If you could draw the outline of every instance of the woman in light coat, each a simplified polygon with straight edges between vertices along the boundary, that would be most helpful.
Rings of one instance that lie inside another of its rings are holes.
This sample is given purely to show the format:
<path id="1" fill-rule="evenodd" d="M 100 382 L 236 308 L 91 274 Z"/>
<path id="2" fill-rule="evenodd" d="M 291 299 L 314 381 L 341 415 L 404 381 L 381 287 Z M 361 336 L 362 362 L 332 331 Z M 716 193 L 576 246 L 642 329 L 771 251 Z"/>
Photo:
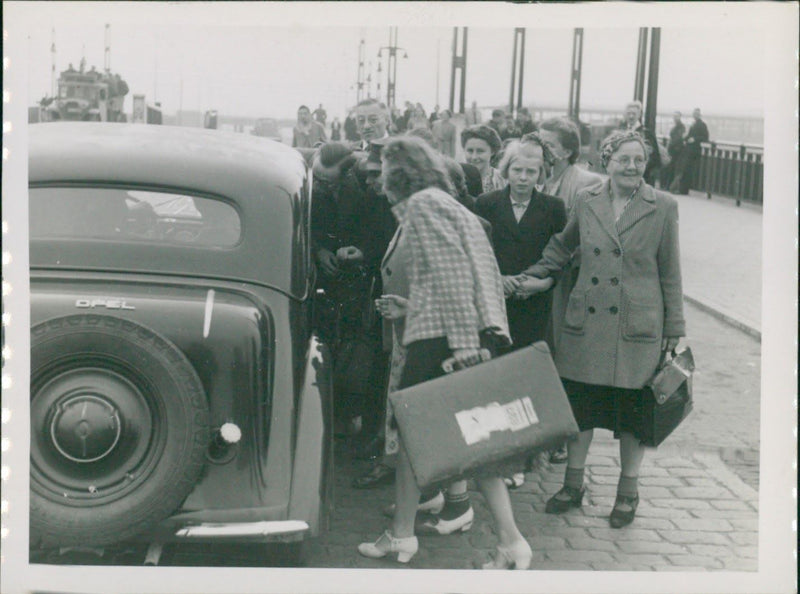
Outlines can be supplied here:
<path id="1" fill-rule="evenodd" d="M 648 157 L 644 140 L 634 131 L 614 131 L 601 145 L 601 160 L 609 175 L 607 183 L 579 192 L 565 230 L 550 240 L 540 261 L 525 273 L 542 279 L 568 266 L 575 248 L 581 247 L 581 268 L 568 302 L 555 360 L 581 432 L 577 441 L 568 444 L 568 459 L 564 487 L 547 502 L 547 513 L 561 513 L 582 504 L 584 466 L 595 427 L 610 429 L 620 441 L 621 474 L 610 522 L 617 529 L 632 522 L 639 501 L 637 479 L 645 449 L 639 437 L 643 422 L 639 412 L 643 386 L 654 373 L 663 350 L 673 350 L 685 332 L 679 249 L 677 203 L 672 197 L 645 184 L 642 179 Z"/>

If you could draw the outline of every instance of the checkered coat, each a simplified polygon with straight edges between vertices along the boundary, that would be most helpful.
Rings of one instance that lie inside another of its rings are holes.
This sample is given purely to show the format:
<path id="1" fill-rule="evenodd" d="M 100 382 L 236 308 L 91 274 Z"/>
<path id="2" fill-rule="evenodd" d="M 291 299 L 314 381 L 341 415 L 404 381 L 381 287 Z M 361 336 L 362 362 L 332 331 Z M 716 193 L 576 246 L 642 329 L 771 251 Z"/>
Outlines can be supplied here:
<path id="1" fill-rule="evenodd" d="M 575 286 L 569 296 L 555 360 L 560 376 L 585 383 L 635 389 L 641 388 L 654 372 L 659 359 L 662 338 L 685 336 L 679 247 L 677 202 L 672 197 L 643 183 L 618 220 L 615 221 L 607 183 L 582 190 L 576 197 L 573 210 L 564 230 L 552 238 L 543 252 L 542 259 L 525 273 L 542 278 L 568 264 L 574 248 L 581 247 L 581 266 Z"/>
<path id="2" fill-rule="evenodd" d="M 409 285 L 409 300 L 403 343 L 407 345 L 417 340 L 446 336 L 450 349 L 475 348 L 480 347 L 479 332 L 490 328 L 510 342 L 502 281 L 495 257 L 486 235 L 477 217 L 446 193 L 436 188 L 427 188 L 408 197 L 402 223 L 406 242 L 410 248 Z"/>

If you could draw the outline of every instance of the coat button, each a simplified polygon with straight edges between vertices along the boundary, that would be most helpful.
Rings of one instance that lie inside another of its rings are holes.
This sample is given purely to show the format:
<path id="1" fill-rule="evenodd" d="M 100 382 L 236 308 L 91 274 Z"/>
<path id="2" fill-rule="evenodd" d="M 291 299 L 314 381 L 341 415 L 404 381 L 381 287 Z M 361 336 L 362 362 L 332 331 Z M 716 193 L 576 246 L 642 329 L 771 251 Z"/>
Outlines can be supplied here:
<path id="1" fill-rule="evenodd" d="M 588 306 L 588 312 L 592 314 L 596 311 L 594 306 L 590 306 L 589 308 Z"/>
<path id="2" fill-rule="evenodd" d="M 601 252 L 599 248 L 597 247 L 595 247 L 593 251 L 595 255 L 599 255 Z"/>
<path id="3" fill-rule="evenodd" d="M 599 284 L 599 280 L 597 277 L 593 277 L 591 278 L 591 282 L 594 286 L 595 285 Z"/>
<path id="4" fill-rule="evenodd" d="M 386 268 L 385 271 L 385 272 L 387 276 L 391 276 L 392 272 L 390 268 Z"/>
<path id="5" fill-rule="evenodd" d="M 614 248 L 613 252 L 612 252 L 615 256 L 619 257 L 621 254 L 621 250 L 618 248 Z"/>
<path id="6" fill-rule="evenodd" d="M 614 277 L 610 279 L 610 281 L 611 285 L 616 286 L 620 283 L 619 282 L 618 278 Z"/>
<path id="7" fill-rule="evenodd" d="M 612 315 L 616 315 L 618 312 L 618 308 L 615 306 L 611 306 L 609 309 L 609 310 Z"/>

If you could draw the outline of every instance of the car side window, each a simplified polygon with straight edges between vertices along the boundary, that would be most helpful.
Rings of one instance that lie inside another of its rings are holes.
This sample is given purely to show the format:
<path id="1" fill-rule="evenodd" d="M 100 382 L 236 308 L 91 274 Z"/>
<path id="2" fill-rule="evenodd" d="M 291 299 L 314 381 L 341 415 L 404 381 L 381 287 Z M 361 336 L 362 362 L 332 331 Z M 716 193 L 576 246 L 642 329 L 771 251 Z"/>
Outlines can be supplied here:
<path id="1" fill-rule="evenodd" d="M 241 234 L 241 221 L 235 208 L 220 200 L 183 194 L 133 189 L 86 187 L 43 187 L 30 189 L 30 235 L 32 239 L 89 239 L 116 242 L 138 242 L 206 247 L 231 247 L 239 242 Z"/>

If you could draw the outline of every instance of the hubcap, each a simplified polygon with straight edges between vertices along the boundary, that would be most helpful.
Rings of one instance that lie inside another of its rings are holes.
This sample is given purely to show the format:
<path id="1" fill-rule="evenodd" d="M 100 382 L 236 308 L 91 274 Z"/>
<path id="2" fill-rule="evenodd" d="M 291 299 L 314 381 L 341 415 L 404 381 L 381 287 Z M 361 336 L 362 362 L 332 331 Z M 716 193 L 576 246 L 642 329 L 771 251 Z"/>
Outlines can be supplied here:
<path id="1" fill-rule="evenodd" d="M 110 454 L 120 439 L 121 429 L 118 410 L 105 397 L 83 393 L 74 395 L 62 402 L 56 411 L 50 427 L 50 435 L 55 448 L 65 457 L 75 462 L 86 463 L 98 461 Z"/>

